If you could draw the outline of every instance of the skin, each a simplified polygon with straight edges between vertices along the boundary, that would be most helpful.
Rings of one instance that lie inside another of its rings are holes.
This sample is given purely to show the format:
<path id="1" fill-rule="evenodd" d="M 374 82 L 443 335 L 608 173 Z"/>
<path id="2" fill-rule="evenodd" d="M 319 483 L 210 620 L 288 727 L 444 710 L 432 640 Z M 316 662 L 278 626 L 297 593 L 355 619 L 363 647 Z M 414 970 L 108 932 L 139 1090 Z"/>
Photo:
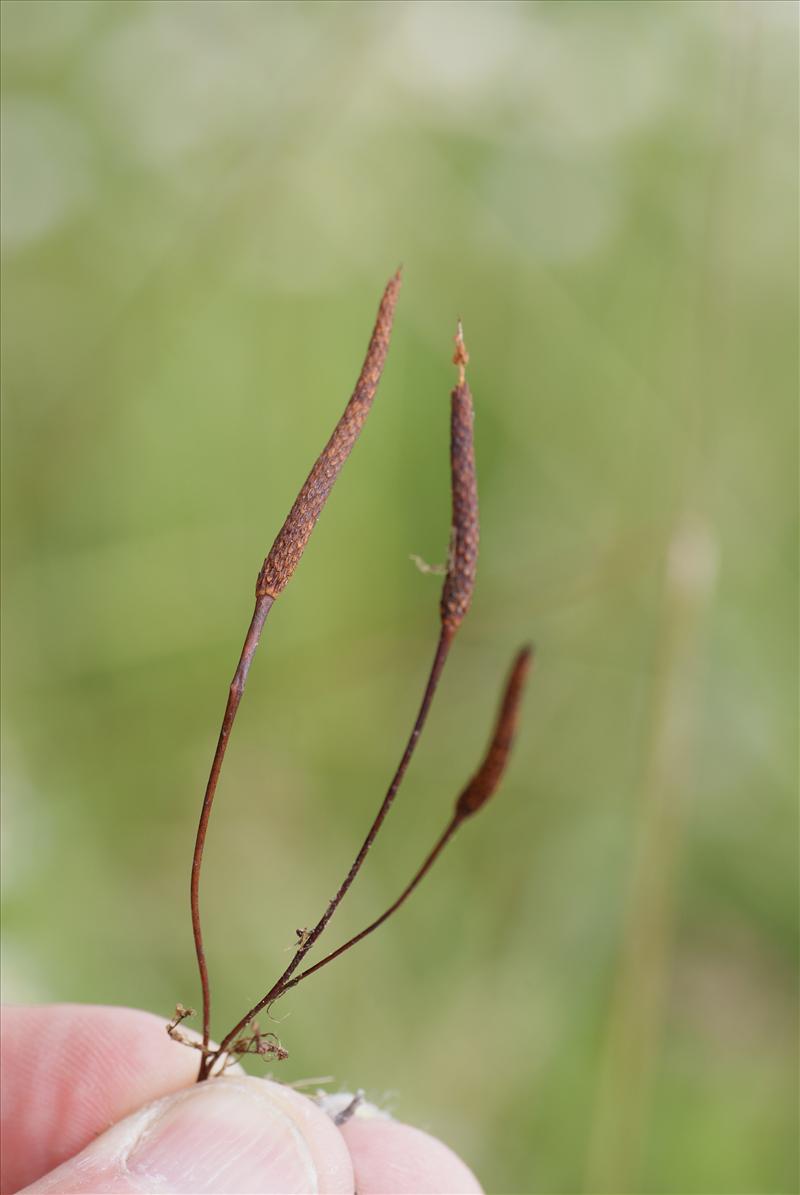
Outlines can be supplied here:
<path id="1" fill-rule="evenodd" d="M 122 1008 L 56 1005 L 4 1008 L 2 1015 L 2 1161 L 0 1192 L 106 1193 L 127 1192 L 284 1192 L 351 1193 L 362 1195 L 481 1192 L 480 1185 L 465 1165 L 445 1145 L 421 1131 L 380 1116 L 356 1116 L 339 1129 L 314 1101 L 280 1084 L 239 1074 L 195 1086 L 196 1053 L 168 1039 L 164 1020 L 144 1012 Z"/>

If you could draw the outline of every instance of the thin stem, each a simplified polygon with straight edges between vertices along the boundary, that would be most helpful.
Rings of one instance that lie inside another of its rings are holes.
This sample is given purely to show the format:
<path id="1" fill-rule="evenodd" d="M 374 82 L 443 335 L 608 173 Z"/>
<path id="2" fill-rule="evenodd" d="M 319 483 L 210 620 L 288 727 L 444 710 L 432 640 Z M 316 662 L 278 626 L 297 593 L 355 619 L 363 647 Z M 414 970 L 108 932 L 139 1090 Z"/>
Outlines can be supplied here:
<path id="1" fill-rule="evenodd" d="M 402 906 L 431 868 L 460 825 L 465 819 L 462 815 L 455 813 L 422 865 L 401 894 L 383 914 L 364 929 L 335 950 L 313 965 L 292 978 L 282 986 L 281 992 L 285 992 L 344 953 L 377 929 L 394 913 Z"/>
<path id="2" fill-rule="evenodd" d="M 228 742 L 242 696 L 252 660 L 258 645 L 263 626 L 274 600 L 270 595 L 257 596 L 253 615 L 230 688 L 223 720 L 205 792 L 194 848 L 191 877 L 191 920 L 202 991 L 203 1047 L 198 1078 L 205 1078 L 208 1072 L 208 1050 L 210 1031 L 211 998 L 207 964 L 203 944 L 199 899 L 199 888 L 206 834 L 220 774 Z"/>
<path id="3" fill-rule="evenodd" d="M 440 601 L 441 629 L 433 662 L 417 717 L 402 757 L 376 817 L 344 881 L 312 931 L 304 935 L 289 965 L 271 988 L 223 1040 L 210 1065 L 261 1010 L 281 995 L 299 965 L 325 929 L 358 873 L 398 791 L 424 725 L 454 637 L 470 607 L 477 565 L 479 530 L 478 505 L 473 439 L 473 408 L 471 392 L 465 378 L 465 367 L 469 359 L 459 320 L 456 337 L 456 351 L 453 359 L 459 370 L 458 382 L 451 394 L 451 435 L 450 439 L 452 526 L 450 557 Z M 261 582 L 271 572 L 267 558 L 256 592 L 279 592 L 278 588 L 270 589 Z M 276 542 L 272 554 L 280 561 L 288 554 Z"/>
<path id="4" fill-rule="evenodd" d="M 385 922 L 407 899 L 430 869 L 461 823 L 480 811 L 498 789 L 507 767 L 518 725 L 521 702 L 533 657 L 532 647 L 525 645 L 516 653 L 506 680 L 491 737 L 482 761 L 457 798 L 450 821 L 420 868 L 396 901 L 376 920 L 365 929 L 314 965 L 292 978 L 293 973 L 312 943 L 309 935 L 284 973 L 254 1008 L 250 1010 L 226 1037 L 208 1062 L 210 1068 L 236 1037 L 262 1010 L 302 980 L 345 952 Z M 332 915 L 364 858 L 397 789 L 421 729 L 449 648 L 450 639 L 445 628 L 440 639 L 423 701 L 407 748 L 384 803 L 348 876 L 314 932 L 316 939 Z"/>
<path id="5" fill-rule="evenodd" d="M 247 1024 L 284 991 L 288 981 L 328 924 L 359 871 L 390 809 L 407 769 L 426 720 L 455 633 L 445 624 L 441 629 L 433 662 L 418 713 L 403 754 L 378 812 L 348 873 L 317 924 L 299 947 L 286 969 L 272 987 L 234 1027 L 223 1040 L 216 1054 L 211 1056 L 209 1066 L 221 1054 Z"/>
<path id="6" fill-rule="evenodd" d="M 257 578 L 255 610 L 230 689 L 224 717 L 206 789 L 194 850 L 191 883 L 191 918 L 202 991 L 203 1013 L 202 1057 L 197 1081 L 206 1079 L 217 1055 L 209 1056 L 211 994 L 202 937 L 199 903 L 199 886 L 206 832 L 225 752 L 249 670 L 266 617 L 274 601 L 291 579 L 334 484 L 358 437 L 371 408 L 388 352 L 395 307 L 401 282 L 399 269 L 388 283 L 383 294 L 363 365 L 354 391 L 322 452 L 315 462 L 267 556 Z"/>
<path id="7" fill-rule="evenodd" d="M 519 717 L 520 705 L 532 658 L 532 649 L 526 645 L 517 652 L 506 680 L 492 734 L 483 761 L 458 796 L 450 821 L 420 868 L 399 897 L 377 920 L 336 950 L 300 974 L 281 985 L 280 994 L 295 986 L 302 980 L 345 952 L 385 922 L 404 902 L 425 876 L 461 823 L 476 814 L 495 793 L 500 784 L 506 769 L 516 733 Z"/>

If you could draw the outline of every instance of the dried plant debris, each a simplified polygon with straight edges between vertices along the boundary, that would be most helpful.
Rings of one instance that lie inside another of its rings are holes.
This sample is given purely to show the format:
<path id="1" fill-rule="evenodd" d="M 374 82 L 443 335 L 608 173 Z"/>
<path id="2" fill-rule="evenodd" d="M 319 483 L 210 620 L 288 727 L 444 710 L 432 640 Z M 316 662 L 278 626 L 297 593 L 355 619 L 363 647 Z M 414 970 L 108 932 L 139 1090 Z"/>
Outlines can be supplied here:
<path id="1" fill-rule="evenodd" d="M 249 1026 L 249 1032 L 238 1038 L 227 1047 L 228 1053 L 237 1057 L 247 1054 L 253 1054 L 283 1062 L 288 1057 L 288 1052 L 280 1043 L 276 1035 L 271 1032 L 261 1033 L 257 1023 L 251 1022 Z"/>

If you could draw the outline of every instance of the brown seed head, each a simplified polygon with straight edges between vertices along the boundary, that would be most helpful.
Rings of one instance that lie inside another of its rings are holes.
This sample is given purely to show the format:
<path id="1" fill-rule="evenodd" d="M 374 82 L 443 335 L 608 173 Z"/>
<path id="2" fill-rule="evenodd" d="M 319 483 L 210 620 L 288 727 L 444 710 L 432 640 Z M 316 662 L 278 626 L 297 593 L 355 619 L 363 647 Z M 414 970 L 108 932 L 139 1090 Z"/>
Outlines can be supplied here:
<path id="1" fill-rule="evenodd" d="M 451 460 L 452 536 L 448 569 L 442 593 L 440 607 L 443 628 L 452 636 L 469 610 L 476 575 L 479 535 L 479 514 L 473 440 L 474 413 L 471 393 L 465 377 L 465 366 L 469 359 L 459 321 L 456 339 L 456 350 L 453 360 L 459 367 L 459 382 L 451 394 Z"/>
<path id="2" fill-rule="evenodd" d="M 517 653 L 507 680 L 491 741 L 483 761 L 458 798 L 455 807 L 456 816 L 462 819 L 476 813 L 495 792 L 505 771 L 518 724 L 521 699 L 533 656 L 532 648 L 527 646 Z"/>
<path id="3" fill-rule="evenodd" d="M 291 578 L 338 475 L 357 439 L 371 408 L 387 355 L 395 308 L 401 284 L 401 274 L 399 269 L 386 286 L 380 305 L 364 363 L 354 391 L 328 442 L 313 467 L 272 546 L 259 574 L 256 589 L 257 597 L 277 597 Z"/>

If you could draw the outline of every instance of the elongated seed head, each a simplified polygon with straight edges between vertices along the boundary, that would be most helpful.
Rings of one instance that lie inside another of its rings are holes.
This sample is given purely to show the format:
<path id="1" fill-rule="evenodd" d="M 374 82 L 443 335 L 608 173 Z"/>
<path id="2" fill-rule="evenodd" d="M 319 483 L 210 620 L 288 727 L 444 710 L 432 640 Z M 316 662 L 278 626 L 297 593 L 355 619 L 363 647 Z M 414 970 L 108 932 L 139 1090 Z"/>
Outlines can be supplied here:
<path id="1" fill-rule="evenodd" d="M 316 461 L 273 544 L 258 576 L 256 591 L 258 597 L 279 595 L 292 576 L 333 486 L 360 433 L 371 407 L 383 369 L 388 351 L 396 303 L 401 283 L 401 274 L 399 269 L 386 286 L 380 305 L 364 363 L 353 393 L 327 444 Z"/>
<path id="2" fill-rule="evenodd" d="M 525 646 L 517 654 L 507 679 L 492 737 L 483 761 L 458 798 L 455 807 L 455 816 L 462 819 L 476 813 L 495 792 L 505 771 L 518 724 L 521 700 L 533 656 L 532 647 Z"/>
<path id="3" fill-rule="evenodd" d="M 474 415 L 472 397 L 465 375 L 465 367 L 469 359 L 459 321 L 456 339 L 456 350 L 453 360 L 459 367 L 459 380 L 451 395 L 451 466 L 452 528 L 449 561 L 441 598 L 440 609 L 443 627 L 452 636 L 469 610 L 476 575 L 479 537 L 479 515 L 473 437 Z"/>

